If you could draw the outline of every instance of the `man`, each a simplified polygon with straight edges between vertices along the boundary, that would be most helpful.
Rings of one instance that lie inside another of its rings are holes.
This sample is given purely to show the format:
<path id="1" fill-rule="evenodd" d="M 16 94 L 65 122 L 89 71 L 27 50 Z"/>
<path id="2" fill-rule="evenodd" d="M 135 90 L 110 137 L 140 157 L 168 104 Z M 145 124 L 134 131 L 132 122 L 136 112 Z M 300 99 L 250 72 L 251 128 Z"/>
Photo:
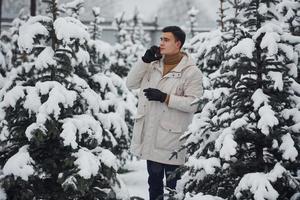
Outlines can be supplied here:
<path id="1" fill-rule="evenodd" d="M 166 186 L 171 189 L 175 189 L 178 178 L 169 175 L 185 162 L 185 152 L 181 151 L 174 157 L 170 159 L 171 155 L 174 151 L 178 150 L 183 142 L 179 140 L 181 135 L 186 131 L 188 126 L 191 122 L 193 115 L 198 106 L 192 103 L 202 95 L 202 75 L 199 69 L 195 65 L 190 56 L 185 53 L 180 51 L 185 41 L 185 32 L 176 26 L 168 26 L 163 29 L 159 48 L 154 46 L 147 50 L 142 58 L 131 70 L 128 75 L 126 83 L 129 89 L 136 89 L 140 88 L 138 108 L 133 131 L 133 135 L 131 149 L 134 154 L 143 159 L 147 160 L 148 179 L 150 200 L 155 200 L 163 197 L 163 179 L 165 173 L 167 179 Z"/>

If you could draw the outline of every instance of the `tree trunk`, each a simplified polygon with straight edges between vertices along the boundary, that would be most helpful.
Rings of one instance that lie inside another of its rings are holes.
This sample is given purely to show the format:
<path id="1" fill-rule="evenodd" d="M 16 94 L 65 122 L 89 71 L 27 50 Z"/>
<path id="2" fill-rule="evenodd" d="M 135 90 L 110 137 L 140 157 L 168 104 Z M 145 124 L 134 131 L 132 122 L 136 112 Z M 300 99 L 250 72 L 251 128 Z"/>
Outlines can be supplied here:
<path id="1" fill-rule="evenodd" d="M 2 23 L 2 0 L 0 0 L 0 35 L 1 33 L 2 25 L 1 21 Z"/>
<path id="2" fill-rule="evenodd" d="M 224 30 L 225 32 L 224 27 L 224 17 L 225 19 L 224 12 L 224 7 L 223 9 L 224 0 L 220 0 L 220 9 L 219 7 L 220 13 L 220 24 L 222 33 Z"/>
<path id="3" fill-rule="evenodd" d="M 36 0 L 30 0 L 30 12 L 31 16 L 36 16 Z"/>

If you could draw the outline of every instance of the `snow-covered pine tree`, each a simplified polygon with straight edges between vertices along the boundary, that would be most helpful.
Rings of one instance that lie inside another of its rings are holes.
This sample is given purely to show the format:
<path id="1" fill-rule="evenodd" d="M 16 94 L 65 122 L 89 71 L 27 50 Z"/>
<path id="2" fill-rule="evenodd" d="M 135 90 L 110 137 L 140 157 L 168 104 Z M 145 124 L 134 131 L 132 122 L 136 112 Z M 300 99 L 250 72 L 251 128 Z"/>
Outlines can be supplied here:
<path id="1" fill-rule="evenodd" d="M 107 134 L 101 145 L 110 150 L 118 159 L 118 167 L 124 165 L 130 156 L 129 152 L 130 138 L 131 138 L 130 134 L 133 126 L 133 113 L 135 113 L 135 107 L 136 99 L 132 93 L 126 88 L 124 80 L 114 73 L 109 71 L 109 66 L 110 62 L 109 58 L 111 54 L 112 48 L 109 44 L 97 38 L 95 40 L 91 39 L 84 45 L 82 45 L 78 48 L 77 57 L 81 57 L 85 59 L 78 60 L 78 65 L 75 66 L 75 74 L 84 79 L 89 85 L 89 87 L 102 97 L 104 106 L 100 109 L 101 114 L 100 120 L 102 122 Z M 100 23 L 96 23 L 90 31 L 91 36 L 100 36 L 96 33 L 100 28 Z M 93 9 L 95 18 L 99 18 L 100 11 L 98 7 Z M 73 13 L 78 9 L 72 9 L 67 15 L 80 17 Z M 76 6 L 77 1 L 71 2 L 69 4 Z"/>
<path id="2" fill-rule="evenodd" d="M 109 137 L 105 138 L 105 146 L 111 150 L 116 156 L 119 162 L 119 166 L 123 166 L 130 156 L 129 153 L 129 147 L 133 124 L 133 112 L 134 114 L 137 100 L 135 96 L 128 90 L 123 79 L 109 69 L 110 60 L 108 60 L 113 48 L 107 43 L 101 40 L 97 39 L 95 40 L 90 40 L 88 44 L 88 50 L 90 54 L 90 60 L 88 70 L 89 75 L 87 79 L 89 86 L 105 100 L 107 106 L 103 111 L 102 119 L 106 121 L 105 128 L 109 133 Z"/>
<path id="3" fill-rule="evenodd" d="M 283 18 L 283 21 L 288 24 L 288 27 L 290 31 L 293 35 L 300 35 L 300 6 L 298 1 L 296 0 L 286 0 L 279 3 L 276 8 L 279 11 Z"/>
<path id="4" fill-rule="evenodd" d="M 91 87 L 99 94 L 100 94 L 105 101 L 107 106 L 105 110 L 102 110 L 103 114 L 101 120 L 105 121 L 104 128 L 110 133 L 110 137 L 105 138 L 105 146 L 109 148 L 116 156 L 119 162 L 119 166 L 123 167 L 131 157 L 129 150 L 130 140 L 132 136 L 133 120 L 133 115 L 136 111 L 136 106 L 137 100 L 135 96 L 127 88 L 123 79 L 114 73 L 108 71 L 104 73 L 99 73 L 92 76 L 92 80 L 90 82 Z"/>
<path id="5" fill-rule="evenodd" d="M 114 46 L 113 54 L 111 57 L 111 65 L 110 69 L 115 73 L 121 77 L 126 77 L 136 58 L 135 58 L 132 47 L 133 45 L 130 34 L 126 29 L 127 23 L 125 19 L 124 18 L 124 12 L 119 15 L 115 17 L 114 23 L 117 28 L 117 32 L 116 36 L 117 38 L 117 42 Z"/>
<path id="6" fill-rule="evenodd" d="M 239 14 L 240 6 L 242 6 L 241 3 L 242 0 L 227 0 L 223 3 L 228 4 L 228 8 L 224 8 L 227 9 L 227 16 L 223 19 L 225 24 L 224 31 L 225 32 L 230 32 L 233 38 L 235 38 L 242 34 L 238 32 L 243 30 L 240 29 L 239 23 L 240 25 Z"/>
<path id="7" fill-rule="evenodd" d="M 241 0 L 219 0 L 220 4 L 219 15 L 220 19 L 218 21 L 221 32 L 218 38 L 217 34 L 213 40 L 220 41 L 216 43 L 212 42 L 213 45 L 217 45 L 217 48 L 209 53 L 215 57 L 215 60 L 211 59 L 213 58 L 212 56 L 207 64 L 208 67 L 202 67 L 201 69 L 205 72 L 209 71 L 209 79 L 213 90 L 215 88 L 219 88 L 224 86 L 231 87 L 230 80 L 227 79 L 227 75 L 225 72 L 223 75 L 224 69 L 220 66 L 222 66 L 226 55 L 230 50 L 234 46 L 243 38 L 245 34 L 243 30 L 240 26 L 240 21 L 238 17 L 239 13 L 240 5 Z M 209 91 L 208 96 L 214 98 Z M 209 44 L 208 47 L 212 47 Z M 210 67 L 214 65 L 214 68 Z"/>
<path id="8" fill-rule="evenodd" d="M 208 76 L 220 68 L 220 65 L 223 60 L 225 51 L 225 45 L 232 45 L 232 40 L 237 37 L 236 30 L 236 25 L 238 22 L 237 16 L 238 12 L 237 9 L 230 9 L 229 5 L 232 4 L 237 7 L 237 4 L 240 0 L 227 1 L 221 0 L 219 2 L 219 17 L 221 17 L 217 20 L 219 23 L 219 29 L 215 30 L 209 32 L 199 33 L 189 40 L 185 46 L 185 47 L 192 55 L 196 61 L 196 65 L 200 68 L 204 75 Z M 225 25 L 228 27 L 232 27 L 229 32 L 224 27 Z"/>
<path id="9" fill-rule="evenodd" d="M 19 48 L 17 43 L 19 35 L 19 30 L 20 26 L 24 24 L 26 20 L 28 20 L 29 15 L 24 13 L 26 13 L 24 9 L 21 9 L 19 12 L 18 16 L 12 21 L 10 29 L 8 31 L 8 36 L 10 41 L 12 54 L 12 62 L 11 60 L 12 65 L 11 67 L 15 68 L 23 63 L 29 60 L 28 55 L 27 55 L 24 53 L 20 52 Z"/>
<path id="10" fill-rule="evenodd" d="M 219 69 L 225 50 L 224 49 L 223 33 L 219 30 L 214 30 L 214 31 L 199 33 L 192 38 L 188 41 L 184 48 L 189 52 L 191 53 L 194 58 L 196 62 L 196 65 L 202 70 L 203 74 L 207 76 L 212 73 Z"/>
<path id="11" fill-rule="evenodd" d="M 299 37 L 292 36 L 291 32 L 285 30 L 281 27 L 276 10 L 277 0 L 241 0 L 238 12 L 241 23 L 238 27 L 237 40 L 227 49 L 222 62 L 219 75 L 215 77 L 214 85 L 211 94 L 214 98 L 205 105 L 200 114 L 196 116 L 186 135 L 190 135 L 184 145 L 190 158 L 185 165 L 187 170 L 179 183 L 182 193 L 177 196 L 183 199 L 192 199 L 206 195 L 213 195 L 208 198 L 217 199 L 223 198 L 230 199 L 250 199 L 289 200 L 299 189 L 299 181 L 295 178 L 300 165 L 299 153 L 300 149 L 299 138 L 299 109 L 300 84 L 295 81 L 297 77 L 297 58 L 294 46 L 290 43 L 299 41 Z"/>
<path id="12" fill-rule="evenodd" d="M 212 80 L 215 75 L 219 73 L 219 69 L 225 52 L 224 46 L 223 33 L 219 30 L 215 30 L 209 32 L 199 33 L 194 37 L 187 42 L 184 48 L 192 55 L 196 62 L 196 65 L 201 69 L 203 76 L 203 85 L 204 93 L 199 103 L 199 111 L 211 98 L 209 91 L 212 87 L 213 83 Z"/>
<path id="13" fill-rule="evenodd" d="M 1 60 L 1 65 L 0 74 L 1 72 L 0 88 L 2 88 L 8 80 L 7 78 L 7 74 L 14 68 L 31 59 L 30 56 L 29 56 L 24 53 L 20 52 L 17 43 L 19 32 L 19 27 L 27 20 L 29 16 L 23 13 L 25 13 L 24 9 L 21 9 L 17 17 L 12 21 L 11 26 L 7 31 L 3 31 L 0 38 L 1 48 L 0 46 L 2 56 Z"/>
<path id="14" fill-rule="evenodd" d="M 143 20 L 141 15 L 138 9 L 136 7 L 132 18 L 129 22 L 129 26 L 131 30 L 130 35 L 131 33 L 132 46 L 130 47 L 132 52 L 130 58 L 130 59 L 131 64 L 130 69 L 132 65 L 137 62 L 139 58 L 143 55 L 146 49 L 145 46 L 147 46 L 151 40 L 149 34 L 144 31 Z"/>
<path id="15" fill-rule="evenodd" d="M 97 40 L 101 39 L 102 35 L 102 31 L 101 22 L 102 24 L 105 20 L 101 15 L 102 13 L 100 7 L 93 7 L 92 12 L 93 12 L 94 20 L 90 22 L 90 31 L 92 35 L 91 38 L 94 40 L 99 39 Z"/>
<path id="16" fill-rule="evenodd" d="M 0 42 L 0 80 L 0 88 L 2 88 L 2 81 L 5 76 L 6 78 L 6 72 L 10 70 L 12 66 L 12 51 L 11 40 L 9 32 L 5 31 L 3 31 L 2 33 L 1 31 Z"/>
<path id="17" fill-rule="evenodd" d="M 236 26 L 237 18 L 236 20 L 237 11 L 229 8 L 229 2 L 224 2 L 224 0 L 220 0 L 219 3 L 219 19 L 217 20 L 219 23 L 219 29 L 215 30 L 209 32 L 199 33 L 189 40 L 185 46 L 185 47 L 192 55 L 196 59 L 196 64 L 201 70 L 203 74 L 203 80 L 204 94 L 200 101 L 199 108 L 201 108 L 209 101 L 213 98 L 212 94 L 209 90 L 213 89 L 212 86 L 216 85 L 215 81 L 219 80 L 214 78 L 220 74 L 220 67 L 224 57 L 226 51 L 230 46 L 234 45 L 234 40 L 236 40 Z M 233 27 L 231 31 L 226 32 L 224 27 L 225 25 L 229 27 Z M 234 0 L 233 5 L 239 0 Z"/>
<path id="18" fill-rule="evenodd" d="M 68 16 L 73 17 L 77 19 L 79 19 L 80 15 L 84 12 L 84 0 L 74 0 L 72 1 L 71 1 L 67 3 L 61 5 L 60 7 L 60 11 L 61 11 L 67 14 Z"/>
<path id="19" fill-rule="evenodd" d="M 225 18 L 225 13 L 226 9 L 227 9 L 229 8 L 224 8 L 225 0 L 219 0 L 219 5 L 220 3 L 219 9 L 219 13 L 218 11 L 219 17 L 219 19 L 217 21 L 219 25 L 219 26 L 223 32 L 224 30 L 225 32 L 225 22 L 224 24 Z"/>
<path id="20" fill-rule="evenodd" d="M 139 11 L 136 6 L 134 11 L 133 16 L 130 22 L 130 26 L 132 30 L 131 31 L 131 39 L 133 43 L 134 44 L 138 44 L 145 45 L 149 43 L 150 42 L 150 38 L 148 34 L 145 33 L 143 25 L 143 20 L 141 15 Z M 144 50 L 143 48 L 142 50 Z"/>
<path id="21" fill-rule="evenodd" d="M 88 45 L 88 49 L 90 56 L 90 60 L 89 71 L 93 74 L 100 72 L 103 72 L 109 69 L 110 65 L 110 61 L 109 57 L 111 56 L 112 52 L 112 46 L 109 44 L 101 40 L 102 32 L 102 30 L 101 23 L 105 21 L 105 20 L 101 15 L 101 11 L 100 7 L 93 7 L 92 12 L 93 12 L 94 20 L 90 23 L 89 30 L 92 40 L 89 41 Z"/>
<path id="22" fill-rule="evenodd" d="M 75 18 L 58 16 L 57 0 L 45 0 L 50 16 L 40 16 L 32 17 L 20 27 L 18 41 L 19 49 L 35 56 L 34 62 L 23 63 L 22 70 L 16 70 L 17 75 L 12 75 L 13 80 L 8 87 L 4 87 L 1 91 L 0 114 L 1 121 L 0 144 L 0 167 L 1 171 L 0 182 L 0 191 L 1 199 L 20 199 L 24 200 L 41 199 L 129 199 L 128 195 L 124 188 L 124 184 L 117 177 L 117 164 L 115 156 L 108 150 L 102 146 L 104 139 L 109 134 L 104 127 L 105 121 L 100 121 L 103 117 L 101 110 L 107 106 L 100 96 L 88 86 L 85 80 L 74 74 L 74 68 L 86 58 L 84 53 L 78 53 L 89 40 L 89 35 L 85 26 Z"/>
<path id="23" fill-rule="evenodd" d="M 196 17 L 199 12 L 199 10 L 194 7 L 193 7 L 188 11 L 187 15 L 188 13 L 189 21 L 188 20 L 189 32 L 190 32 L 192 39 L 196 34 L 195 29 L 197 25 Z"/>
<path id="24" fill-rule="evenodd" d="M 296 36 L 300 36 L 300 3 L 295 0 L 287 0 L 280 2 L 276 7 L 277 11 L 280 13 L 281 21 L 285 26 L 284 29 L 289 29 L 292 35 Z M 297 53 L 298 53 L 298 69 L 300 69 L 300 46 L 299 41 L 295 40 L 294 40 L 293 44 Z M 298 70 L 298 79 L 298 83 L 300 79 L 300 70 Z"/>

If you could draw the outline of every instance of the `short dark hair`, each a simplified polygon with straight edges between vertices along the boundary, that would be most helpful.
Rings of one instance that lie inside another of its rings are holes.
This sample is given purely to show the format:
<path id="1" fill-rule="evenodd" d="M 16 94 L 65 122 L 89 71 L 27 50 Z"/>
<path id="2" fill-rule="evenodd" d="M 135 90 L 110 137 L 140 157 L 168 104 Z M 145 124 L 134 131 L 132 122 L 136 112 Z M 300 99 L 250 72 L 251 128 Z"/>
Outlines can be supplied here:
<path id="1" fill-rule="evenodd" d="M 166 26 L 168 27 L 164 27 L 162 30 L 162 32 L 170 32 L 174 35 L 175 39 L 180 41 L 181 43 L 180 49 L 182 47 L 185 41 L 186 35 L 185 33 L 180 27 L 176 26 Z"/>

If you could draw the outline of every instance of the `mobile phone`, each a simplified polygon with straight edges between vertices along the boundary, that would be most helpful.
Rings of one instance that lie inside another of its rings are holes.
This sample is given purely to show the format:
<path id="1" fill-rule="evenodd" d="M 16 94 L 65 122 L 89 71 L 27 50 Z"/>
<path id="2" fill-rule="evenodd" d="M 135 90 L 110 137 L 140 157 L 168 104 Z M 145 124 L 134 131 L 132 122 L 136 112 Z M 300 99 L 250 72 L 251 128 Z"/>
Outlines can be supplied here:
<path id="1" fill-rule="evenodd" d="M 156 46 L 157 47 L 156 50 L 155 56 L 159 58 L 163 57 L 162 56 L 160 52 L 160 47 Z"/>

